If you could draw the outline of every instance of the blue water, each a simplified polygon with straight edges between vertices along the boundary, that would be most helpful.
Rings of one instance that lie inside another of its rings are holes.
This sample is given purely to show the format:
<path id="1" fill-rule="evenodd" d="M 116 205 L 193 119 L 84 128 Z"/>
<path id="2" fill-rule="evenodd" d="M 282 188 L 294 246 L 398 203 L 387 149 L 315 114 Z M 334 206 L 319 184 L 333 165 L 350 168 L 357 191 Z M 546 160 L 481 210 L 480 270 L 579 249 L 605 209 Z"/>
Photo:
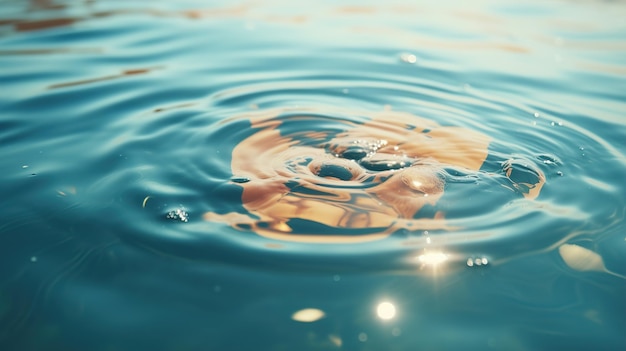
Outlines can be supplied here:
<path id="1" fill-rule="evenodd" d="M 247 2 L 205 1 L 4 1 L 0 1 L 0 328 L 0 350 L 555 350 L 626 350 L 626 48 L 626 5 L 619 1 L 383 1 Z M 399 187 L 377 192 L 378 187 L 398 179 L 408 169 L 423 171 L 418 187 L 430 181 L 434 192 L 420 188 L 401 203 Z M 375 168 L 367 157 L 336 153 L 332 141 L 342 137 L 386 158 Z M 392 127 L 387 141 L 405 132 L 408 136 L 391 156 L 367 141 L 367 137 Z M 430 159 L 400 153 L 421 139 L 438 143 Z M 452 138 L 438 137 L 440 131 L 454 131 Z M 257 209 L 253 200 L 269 201 Z M 480 161 L 476 170 L 465 162 Z M 449 141 L 467 140 L 463 147 Z"/>

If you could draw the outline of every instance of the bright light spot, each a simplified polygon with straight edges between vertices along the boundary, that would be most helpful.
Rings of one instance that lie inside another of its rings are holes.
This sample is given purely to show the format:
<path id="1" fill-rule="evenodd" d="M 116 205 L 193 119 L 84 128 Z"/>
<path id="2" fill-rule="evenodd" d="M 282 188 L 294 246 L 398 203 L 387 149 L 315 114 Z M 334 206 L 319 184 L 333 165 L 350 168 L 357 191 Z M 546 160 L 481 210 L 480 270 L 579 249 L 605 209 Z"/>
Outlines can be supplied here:
<path id="1" fill-rule="evenodd" d="M 295 321 L 307 323 L 314 322 L 324 317 L 325 313 L 321 310 L 313 308 L 307 308 L 295 312 L 291 318 Z"/>
<path id="2" fill-rule="evenodd" d="M 469 257 L 471 258 L 468 258 L 466 263 L 468 267 L 479 266 L 485 266 L 489 264 L 489 262 L 487 258 L 485 257 L 481 257 L 475 258 Z"/>
<path id="3" fill-rule="evenodd" d="M 400 55 L 400 59 L 404 62 L 409 63 L 416 63 L 417 59 L 417 57 L 413 54 L 404 53 Z"/>
<path id="4" fill-rule="evenodd" d="M 385 320 L 389 320 L 394 318 L 396 314 L 396 310 L 395 306 L 391 303 L 386 301 L 379 304 L 378 303 L 377 310 L 377 314 L 379 318 Z"/>
<path id="5" fill-rule="evenodd" d="M 431 253 L 426 253 L 418 256 L 417 258 L 419 262 L 425 265 L 429 265 L 436 266 L 443 263 L 444 262 L 448 259 L 448 255 L 445 254 L 441 252 L 429 252 Z"/>
<path id="6" fill-rule="evenodd" d="M 420 182 L 415 180 L 413 181 L 412 182 L 413 186 L 415 189 L 419 189 L 423 184 Z"/>
<path id="7" fill-rule="evenodd" d="M 340 348 L 341 347 L 343 342 L 342 341 L 341 337 L 336 335 L 331 334 L 329 337 L 330 342 L 334 344 L 335 346 Z"/>
<path id="8" fill-rule="evenodd" d="M 580 271 L 599 271 L 601 272 L 606 270 L 602 257 L 598 254 L 586 248 L 572 244 L 563 244 L 558 248 L 559 253 L 566 264 L 571 268 Z"/>

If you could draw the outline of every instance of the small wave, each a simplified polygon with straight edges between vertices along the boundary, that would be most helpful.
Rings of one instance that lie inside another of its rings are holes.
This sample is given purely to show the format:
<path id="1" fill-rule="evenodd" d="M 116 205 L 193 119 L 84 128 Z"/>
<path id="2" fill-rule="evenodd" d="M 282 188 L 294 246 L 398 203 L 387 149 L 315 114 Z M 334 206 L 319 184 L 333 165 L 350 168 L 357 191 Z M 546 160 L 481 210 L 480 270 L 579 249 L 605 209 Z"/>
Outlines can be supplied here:
<path id="1" fill-rule="evenodd" d="M 269 238 L 288 241 L 334 243 L 350 243 L 382 239 L 399 230 L 418 231 L 440 229 L 450 229 L 437 205 L 446 188 L 447 168 L 470 174 L 479 174 L 488 153 L 489 137 L 478 132 L 454 126 L 441 126 L 436 122 L 405 113 L 388 110 L 372 113 L 354 111 L 354 119 L 337 118 L 314 109 L 285 110 L 275 109 L 245 114 L 225 122 L 225 126 L 246 119 L 254 132 L 238 143 L 232 151 L 231 166 L 232 175 L 238 179 L 246 178 L 246 182 L 236 181 L 237 185 L 243 188 L 241 200 L 246 212 L 220 214 L 210 211 L 204 214 L 205 220 L 225 222 L 238 229 L 250 230 Z M 517 192 L 529 198 L 537 197 L 545 179 L 541 171 L 527 164 L 508 160 L 503 166 L 501 179 L 507 179 Z"/>

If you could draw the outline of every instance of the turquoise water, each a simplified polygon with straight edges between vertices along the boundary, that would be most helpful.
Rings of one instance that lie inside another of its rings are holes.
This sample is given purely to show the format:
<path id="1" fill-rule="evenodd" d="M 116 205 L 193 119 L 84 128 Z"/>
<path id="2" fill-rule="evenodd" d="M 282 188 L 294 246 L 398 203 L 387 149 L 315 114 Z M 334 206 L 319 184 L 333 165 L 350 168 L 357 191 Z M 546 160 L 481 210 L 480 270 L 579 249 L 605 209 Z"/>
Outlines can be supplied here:
<path id="1" fill-rule="evenodd" d="M 623 2 L 585 1 L 359 2 L 93 1 L 0 1 L 0 195 L 3 218 L 0 228 L 0 350 L 575 350 L 626 350 L 626 182 L 626 6 Z"/>

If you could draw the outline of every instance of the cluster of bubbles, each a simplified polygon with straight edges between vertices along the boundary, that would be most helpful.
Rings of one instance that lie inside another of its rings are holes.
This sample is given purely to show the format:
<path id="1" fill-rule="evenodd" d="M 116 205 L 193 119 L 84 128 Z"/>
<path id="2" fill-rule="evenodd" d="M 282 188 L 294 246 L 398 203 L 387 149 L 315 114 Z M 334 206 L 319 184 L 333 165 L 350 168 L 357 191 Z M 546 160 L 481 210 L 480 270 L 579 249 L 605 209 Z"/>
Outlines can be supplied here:
<path id="1" fill-rule="evenodd" d="M 185 210 L 181 209 L 177 209 L 175 210 L 169 211 L 166 216 L 167 219 L 178 220 L 182 222 L 188 222 L 189 215 Z"/>
<path id="2" fill-rule="evenodd" d="M 489 262 L 487 258 L 485 257 L 477 257 L 475 258 L 471 257 L 467 259 L 466 263 L 468 267 L 481 266 L 485 266 L 489 264 Z"/>

